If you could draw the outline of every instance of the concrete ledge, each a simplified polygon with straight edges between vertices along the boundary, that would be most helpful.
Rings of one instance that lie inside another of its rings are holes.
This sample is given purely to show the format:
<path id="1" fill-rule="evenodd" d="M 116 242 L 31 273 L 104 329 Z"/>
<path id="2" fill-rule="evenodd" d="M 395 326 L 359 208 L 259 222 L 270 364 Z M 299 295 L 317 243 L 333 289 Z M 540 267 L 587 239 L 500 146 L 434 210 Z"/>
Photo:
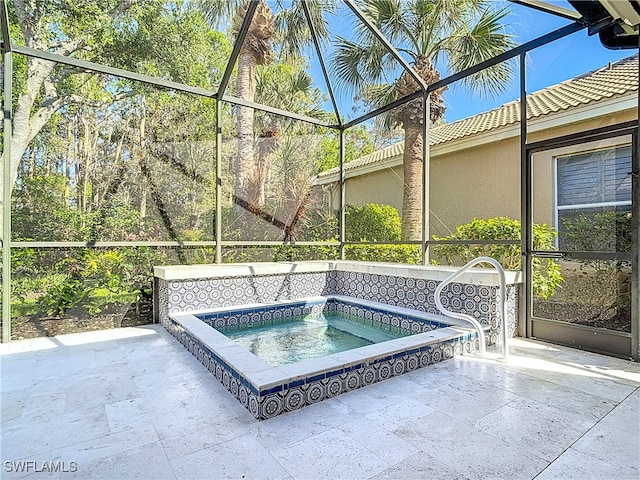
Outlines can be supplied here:
<path id="1" fill-rule="evenodd" d="M 246 277 L 270 275 L 282 275 L 298 273 L 318 273 L 331 271 L 363 273 L 394 276 L 427 280 L 442 281 L 460 268 L 453 266 L 425 266 L 402 264 L 380 263 L 349 261 L 310 261 L 306 262 L 273 262 L 255 263 L 158 266 L 154 268 L 154 276 L 167 281 L 201 279 L 228 277 Z M 475 268 L 468 271 L 459 278 L 457 282 L 476 285 L 499 286 L 499 275 L 492 269 Z M 523 282 L 521 271 L 506 271 L 506 284 L 519 284 Z"/>

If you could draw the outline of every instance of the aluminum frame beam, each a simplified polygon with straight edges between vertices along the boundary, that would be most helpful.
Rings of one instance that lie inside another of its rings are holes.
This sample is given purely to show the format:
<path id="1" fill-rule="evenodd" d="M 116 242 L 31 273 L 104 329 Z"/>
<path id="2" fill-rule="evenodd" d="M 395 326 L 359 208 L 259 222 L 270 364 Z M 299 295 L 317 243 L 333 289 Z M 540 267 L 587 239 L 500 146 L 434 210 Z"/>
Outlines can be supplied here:
<path id="1" fill-rule="evenodd" d="M 305 115 L 295 113 L 258 103 L 242 99 L 238 97 L 227 95 L 225 95 L 220 99 L 225 102 L 241 106 L 253 108 L 253 109 L 286 117 L 291 119 L 298 120 L 312 124 L 324 127 L 336 129 L 340 129 L 340 127 L 329 122 Z"/>
<path id="2" fill-rule="evenodd" d="M 67 65 L 81 69 L 115 76 L 149 84 L 156 86 L 210 98 L 211 97 L 216 98 L 215 92 L 201 88 L 188 85 L 143 74 L 137 73 L 84 60 L 39 50 L 23 46 L 14 46 L 12 52 L 30 57 L 38 58 L 58 63 Z"/>
<path id="3" fill-rule="evenodd" d="M 638 95 L 638 114 L 637 125 L 633 139 L 634 155 L 632 155 L 632 170 L 630 173 L 632 180 L 632 218 L 636 219 L 632 226 L 632 254 L 631 262 L 632 266 L 631 285 L 631 317 L 632 321 L 631 328 L 631 343 L 632 355 L 635 361 L 640 361 L 640 95 Z M 640 81 L 640 62 L 638 68 L 638 81 Z M 639 51 L 640 49 L 640 36 L 639 38 Z"/>
<path id="4" fill-rule="evenodd" d="M 540 0 L 508 0 L 512 3 L 517 4 L 550 14 L 554 15 L 574 21 L 582 18 L 581 14 L 572 10 Z"/>
<path id="5" fill-rule="evenodd" d="M 251 0 L 248 7 L 242 24 L 235 41 L 232 52 L 228 61 L 220 84 L 218 88 L 217 96 L 222 97 L 225 92 L 232 73 L 245 40 L 256 10 L 258 5 L 258 0 Z"/>
<path id="6" fill-rule="evenodd" d="M 3 108 L 3 167 L 2 224 L 2 304 L 2 343 L 10 342 L 11 336 L 11 251 L 12 247 L 11 240 L 11 150 L 12 124 L 12 93 L 13 59 L 11 51 L 7 51 L 3 53 L 4 67 L 4 74 L 3 85 L 4 89 Z"/>
<path id="7" fill-rule="evenodd" d="M 342 128 L 343 123 L 328 73 L 320 45 L 319 39 L 306 2 L 302 2 L 303 11 L 308 24 L 309 29 L 316 52 L 327 87 L 331 102 L 335 112 L 337 122 L 339 127 Z"/>
<path id="8" fill-rule="evenodd" d="M 217 98 L 215 103 L 216 109 L 216 153 L 215 166 L 216 178 L 215 191 L 216 201 L 215 210 L 216 214 L 215 223 L 215 260 L 217 264 L 222 263 L 222 253 L 221 249 L 222 231 L 222 145 L 223 141 L 222 136 L 222 102 Z"/>
<path id="9" fill-rule="evenodd" d="M 2 32 L 2 48 L 3 52 L 12 52 L 12 45 L 9 28 L 8 11 L 7 9 L 6 0 L 2 0 L 0 3 L 0 28 Z"/>

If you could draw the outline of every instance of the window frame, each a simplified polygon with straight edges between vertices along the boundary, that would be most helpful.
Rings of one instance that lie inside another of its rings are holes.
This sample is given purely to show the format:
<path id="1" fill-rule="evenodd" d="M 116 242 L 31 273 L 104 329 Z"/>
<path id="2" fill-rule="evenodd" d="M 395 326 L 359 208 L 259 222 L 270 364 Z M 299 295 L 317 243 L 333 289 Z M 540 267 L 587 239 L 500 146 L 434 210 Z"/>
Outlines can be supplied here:
<path id="1" fill-rule="evenodd" d="M 622 200 L 607 202 L 584 203 L 569 205 L 559 205 L 559 164 L 560 160 L 589 153 L 628 147 L 633 148 L 632 143 L 628 141 L 623 143 L 587 149 L 570 153 L 564 153 L 553 156 L 553 177 L 554 187 L 553 192 L 554 196 L 553 200 L 554 218 L 554 222 L 555 228 L 558 233 L 555 240 L 555 245 L 559 250 L 560 242 L 560 212 L 564 210 L 575 210 L 599 208 L 628 206 L 630 210 L 632 206 L 632 195 L 630 191 L 629 200 Z"/>

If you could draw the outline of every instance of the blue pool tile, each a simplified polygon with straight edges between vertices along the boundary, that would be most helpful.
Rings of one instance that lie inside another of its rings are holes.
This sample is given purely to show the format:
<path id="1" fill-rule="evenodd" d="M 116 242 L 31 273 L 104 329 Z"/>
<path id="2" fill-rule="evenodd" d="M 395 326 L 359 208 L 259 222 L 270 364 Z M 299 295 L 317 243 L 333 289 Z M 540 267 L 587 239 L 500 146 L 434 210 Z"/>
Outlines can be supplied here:
<path id="1" fill-rule="evenodd" d="M 332 377 L 344 373 L 344 369 L 340 369 L 336 370 L 329 372 L 326 373 L 326 378 Z"/>
<path id="2" fill-rule="evenodd" d="M 260 396 L 265 396 L 270 394 L 279 392 L 283 390 L 283 385 L 278 385 L 269 389 L 261 390 L 260 392 Z"/>
<path id="3" fill-rule="evenodd" d="M 290 382 L 287 386 L 288 389 L 294 388 L 299 386 L 304 385 L 305 381 L 304 379 L 301 379 L 297 380 Z"/>
<path id="4" fill-rule="evenodd" d="M 306 379 L 306 383 L 309 383 L 324 379 L 325 378 L 325 374 L 319 374 L 311 377 L 307 377 Z"/>

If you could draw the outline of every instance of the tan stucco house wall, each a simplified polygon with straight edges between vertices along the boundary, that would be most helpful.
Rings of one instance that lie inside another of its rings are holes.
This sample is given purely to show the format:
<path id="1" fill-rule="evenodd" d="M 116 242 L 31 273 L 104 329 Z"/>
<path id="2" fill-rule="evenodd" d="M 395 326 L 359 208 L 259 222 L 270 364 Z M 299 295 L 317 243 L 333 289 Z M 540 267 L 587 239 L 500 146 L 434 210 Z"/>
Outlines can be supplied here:
<path id="1" fill-rule="evenodd" d="M 520 174 L 520 125 L 516 123 L 433 145 L 430 150 L 430 180 L 429 184 L 430 218 L 430 235 L 448 235 L 459 225 L 474 219 L 506 216 L 519 219 L 521 191 Z M 528 121 L 529 143 L 637 120 L 637 83 L 635 88 L 622 95 L 539 116 Z M 402 206 L 403 176 L 401 149 L 396 148 L 388 159 L 383 153 L 374 161 L 346 170 L 346 204 L 380 203 L 392 205 L 401 213 Z M 555 204 L 555 157 L 611 146 L 630 144 L 630 138 L 626 137 L 603 142 L 536 154 L 534 166 L 536 221 L 553 225 Z M 318 179 L 317 183 L 324 187 L 326 201 L 334 208 L 339 208 L 339 176 L 335 173 Z"/>

